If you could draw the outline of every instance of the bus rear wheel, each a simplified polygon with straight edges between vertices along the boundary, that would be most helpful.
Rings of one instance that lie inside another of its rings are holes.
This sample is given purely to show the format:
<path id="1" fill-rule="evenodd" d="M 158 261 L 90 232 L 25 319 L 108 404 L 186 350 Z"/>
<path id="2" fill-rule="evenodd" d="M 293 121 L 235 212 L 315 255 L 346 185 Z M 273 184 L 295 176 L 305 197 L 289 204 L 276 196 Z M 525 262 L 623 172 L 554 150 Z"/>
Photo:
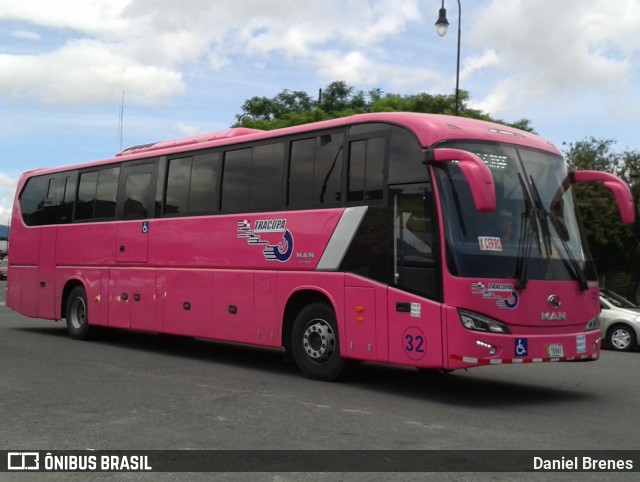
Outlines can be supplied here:
<path id="1" fill-rule="evenodd" d="M 89 338 L 90 328 L 88 321 L 88 316 L 86 292 L 82 286 L 76 286 L 70 293 L 67 301 L 66 310 L 66 320 L 68 333 L 71 338 L 81 340 L 85 340 Z"/>
<path id="2" fill-rule="evenodd" d="M 340 353 L 337 323 L 333 309 L 325 303 L 313 303 L 306 306 L 299 312 L 294 321 L 292 331 L 292 342 L 291 347 L 294 360 L 302 373 L 309 378 L 325 381 L 335 380 L 341 373 L 345 364 L 345 360 Z"/>

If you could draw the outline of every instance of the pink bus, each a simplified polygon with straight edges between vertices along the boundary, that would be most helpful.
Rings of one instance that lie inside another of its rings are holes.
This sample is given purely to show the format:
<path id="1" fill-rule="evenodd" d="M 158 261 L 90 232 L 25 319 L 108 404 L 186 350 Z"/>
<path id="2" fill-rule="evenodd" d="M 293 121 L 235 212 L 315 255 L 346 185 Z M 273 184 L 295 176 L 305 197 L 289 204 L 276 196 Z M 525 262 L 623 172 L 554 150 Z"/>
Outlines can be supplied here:
<path id="1" fill-rule="evenodd" d="M 11 250 L 6 305 L 27 316 L 56 320 L 65 318 L 70 337 L 84 340 L 99 326 L 173 334 L 286 349 L 306 376 L 327 381 L 338 377 L 346 360 L 370 361 L 446 371 L 483 365 L 597 359 L 600 351 L 598 283 L 575 213 L 571 185 L 580 182 L 603 182 L 614 195 L 624 224 L 635 218 L 628 186 L 612 175 L 594 171 L 568 172 L 558 149 L 536 135 L 491 123 L 459 117 L 406 113 L 360 115 L 266 132 L 241 128 L 208 135 L 131 147 L 106 160 L 61 168 L 32 170 L 19 180 L 11 224 Z"/>

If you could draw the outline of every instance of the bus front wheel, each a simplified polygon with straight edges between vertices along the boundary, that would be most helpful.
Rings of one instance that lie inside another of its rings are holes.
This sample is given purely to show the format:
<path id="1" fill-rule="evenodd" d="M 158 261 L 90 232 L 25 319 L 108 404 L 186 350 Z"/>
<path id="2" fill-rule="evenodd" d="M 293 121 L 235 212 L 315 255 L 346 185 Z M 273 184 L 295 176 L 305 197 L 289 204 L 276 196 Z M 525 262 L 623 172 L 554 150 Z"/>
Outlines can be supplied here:
<path id="1" fill-rule="evenodd" d="M 68 333 L 71 338 L 81 340 L 85 340 L 89 338 L 90 326 L 88 322 L 87 302 L 86 293 L 83 287 L 77 285 L 70 293 L 67 301 L 66 310 L 66 320 Z"/>
<path id="2" fill-rule="evenodd" d="M 333 309 L 325 303 L 313 303 L 306 306 L 299 312 L 294 321 L 292 331 L 292 352 L 294 360 L 303 374 L 310 378 L 325 381 L 335 380 L 340 374 L 345 364 L 345 360 L 340 353 L 337 323 Z"/>

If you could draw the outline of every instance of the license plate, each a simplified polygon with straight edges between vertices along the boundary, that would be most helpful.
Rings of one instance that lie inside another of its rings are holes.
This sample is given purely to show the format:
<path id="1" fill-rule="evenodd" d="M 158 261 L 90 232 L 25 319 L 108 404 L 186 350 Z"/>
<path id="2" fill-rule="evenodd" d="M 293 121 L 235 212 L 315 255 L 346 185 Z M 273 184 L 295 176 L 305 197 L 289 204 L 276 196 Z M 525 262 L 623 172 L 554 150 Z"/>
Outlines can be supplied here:
<path id="1" fill-rule="evenodd" d="M 548 357 L 556 358 L 557 357 L 563 357 L 563 348 L 562 344 L 551 344 L 546 346 L 547 352 Z"/>

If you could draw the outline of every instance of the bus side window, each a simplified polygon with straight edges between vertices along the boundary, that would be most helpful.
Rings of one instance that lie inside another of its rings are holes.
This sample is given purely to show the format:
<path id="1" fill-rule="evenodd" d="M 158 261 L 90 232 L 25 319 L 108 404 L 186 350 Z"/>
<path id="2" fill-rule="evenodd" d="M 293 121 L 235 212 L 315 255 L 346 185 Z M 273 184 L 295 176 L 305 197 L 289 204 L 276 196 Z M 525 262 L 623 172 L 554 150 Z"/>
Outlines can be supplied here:
<path id="1" fill-rule="evenodd" d="M 263 145 L 254 147 L 251 169 L 250 207 L 251 211 L 262 210 L 282 209 L 282 191 L 284 156 L 284 143 L 279 143 Z"/>
<path id="2" fill-rule="evenodd" d="M 49 178 L 43 176 L 30 178 L 27 182 L 20 196 L 20 204 L 22 217 L 26 225 L 31 226 L 40 225 L 40 212 L 45 201 Z"/>
<path id="3" fill-rule="evenodd" d="M 333 133 L 305 139 L 292 141 L 289 163 L 288 196 L 287 207 L 295 209 L 308 209 L 314 206 L 339 205 L 343 203 L 342 182 L 343 150 L 344 133 Z"/>
<path id="4" fill-rule="evenodd" d="M 386 151 L 386 140 L 383 136 L 374 138 L 352 141 L 349 148 L 349 161 L 348 190 L 347 199 L 350 202 L 360 202 L 376 200 L 382 200 L 383 196 L 384 176 L 384 162 Z"/>
<path id="5" fill-rule="evenodd" d="M 308 138 L 310 139 L 296 140 L 291 143 L 289 166 L 288 195 L 287 205 L 291 208 L 310 208 L 312 204 L 312 191 L 309 187 L 309 181 L 313 181 L 313 162 L 315 155 L 315 138 Z"/>
<path id="6" fill-rule="evenodd" d="M 97 219 L 111 219 L 115 218 L 119 176 L 120 171 L 120 167 L 111 167 L 104 169 L 81 173 L 80 176 L 78 193 L 76 207 L 75 220 L 79 221 Z"/>
<path id="7" fill-rule="evenodd" d="M 317 137 L 314 165 L 313 190 L 313 204 L 324 205 L 330 205 L 341 204 L 343 200 L 342 193 L 342 184 L 343 148 L 344 134 L 333 134 L 331 135 L 324 135 Z"/>
<path id="8" fill-rule="evenodd" d="M 225 152 L 224 158 L 221 209 L 224 212 L 243 212 L 249 210 L 250 181 L 252 176 L 251 170 L 252 148 L 246 148 Z"/>
<path id="9" fill-rule="evenodd" d="M 191 177 L 192 157 L 183 157 L 169 160 L 166 193 L 164 211 L 164 215 L 173 215 L 177 214 L 186 215 L 189 210 L 189 188 Z"/>
<path id="10" fill-rule="evenodd" d="M 147 162 L 142 164 L 124 165 L 122 169 L 118 197 L 117 217 L 124 220 L 145 219 L 153 216 L 154 212 L 154 198 L 156 187 L 154 180 L 156 169 L 156 162 Z"/>
<path id="11" fill-rule="evenodd" d="M 96 194 L 98 175 L 97 171 L 80 173 L 79 186 L 76 205 L 75 220 L 85 220 L 93 218 Z"/>
<path id="12" fill-rule="evenodd" d="M 75 201 L 77 182 L 77 172 L 70 173 L 67 173 L 65 177 L 62 199 L 62 203 L 59 212 L 58 222 L 61 224 L 71 223 L 73 219 L 74 201 Z"/>

